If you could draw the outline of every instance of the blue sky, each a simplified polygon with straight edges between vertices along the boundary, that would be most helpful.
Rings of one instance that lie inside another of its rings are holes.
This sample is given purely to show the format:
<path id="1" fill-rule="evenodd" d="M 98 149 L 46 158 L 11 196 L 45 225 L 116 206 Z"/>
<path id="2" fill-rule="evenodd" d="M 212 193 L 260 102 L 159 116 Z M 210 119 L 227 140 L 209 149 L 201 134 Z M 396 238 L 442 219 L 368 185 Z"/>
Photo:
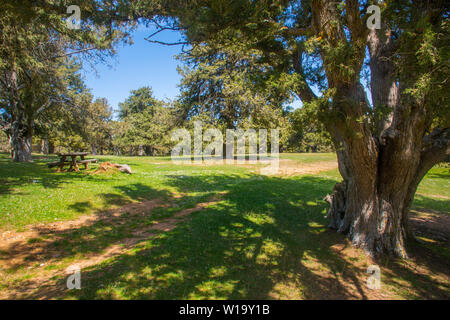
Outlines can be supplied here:
<path id="1" fill-rule="evenodd" d="M 92 94 L 96 97 L 105 97 L 113 108 L 117 109 L 118 103 L 123 101 L 128 97 L 131 90 L 137 89 L 143 86 L 149 86 L 153 88 L 154 96 L 159 99 L 175 99 L 179 92 L 178 85 L 181 78 L 177 72 L 177 66 L 182 63 L 175 59 L 175 55 L 181 53 L 181 46 L 166 46 L 148 42 L 144 38 L 152 33 L 152 29 L 141 27 L 133 34 L 134 45 L 121 45 L 117 50 L 117 55 L 113 58 L 108 60 L 108 64 L 97 64 L 95 68 L 97 75 L 87 64 L 83 74 L 87 86 L 92 90 Z M 166 31 L 162 34 L 159 34 L 157 39 L 169 42 L 174 42 L 181 38 L 179 33 Z"/>
<path id="2" fill-rule="evenodd" d="M 118 103 L 124 101 L 129 95 L 131 90 L 137 89 L 143 86 L 149 86 L 153 88 L 154 96 L 159 99 L 175 99 L 179 93 L 178 85 L 181 79 L 176 69 L 182 63 L 176 59 L 175 55 L 181 53 L 182 46 L 168 46 L 150 43 L 144 39 L 152 33 L 154 29 L 141 26 L 133 35 L 134 45 L 122 45 L 117 48 L 117 55 L 113 58 L 109 60 L 107 64 L 98 64 L 95 66 L 96 74 L 88 65 L 84 70 L 83 75 L 87 86 L 92 90 L 92 94 L 96 97 L 105 97 L 114 110 L 118 110 Z M 157 35 L 157 40 L 168 42 L 176 42 L 182 37 L 178 32 L 166 31 Z M 299 100 L 290 105 L 297 107 L 300 105 Z"/>

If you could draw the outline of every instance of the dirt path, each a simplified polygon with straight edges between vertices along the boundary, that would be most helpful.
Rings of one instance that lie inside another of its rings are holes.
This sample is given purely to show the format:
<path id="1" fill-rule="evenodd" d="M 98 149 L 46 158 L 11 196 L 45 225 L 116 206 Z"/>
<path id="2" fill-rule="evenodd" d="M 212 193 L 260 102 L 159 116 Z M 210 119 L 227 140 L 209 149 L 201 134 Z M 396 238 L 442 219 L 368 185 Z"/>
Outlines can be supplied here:
<path id="1" fill-rule="evenodd" d="M 324 171 L 332 170 L 337 168 L 337 161 L 321 161 L 313 163 L 300 163 L 292 160 L 286 159 L 280 159 L 279 162 L 279 167 L 277 175 L 290 176 L 308 174 L 315 174 Z"/>
<path id="2" fill-rule="evenodd" d="M 239 163 L 235 160 L 234 165 L 251 169 L 258 174 L 269 175 L 273 175 L 290 176 L 308 174 L 314 174 L 325 171 L 336 169 L 338 166 L 336 161 L 320 161 L 312 163 L 308 163 L 300 162 L 288 159 L 279 159 L 278 171 L 272 172 L 272 170 L 268 170 L 273 160 L 267 160 L 260 161 L 252 160 L 244 160 L 244 163 Z M 223 161 L 211 162 L 206 161 L 198 163 L 190 163 L 191 166 L 208 166 L 227 165 L 227 163 L 224 159 Z M 165 164 L 156 162 L 155 164 Z"/>
<path id="3" fill-rule="evenodd" d="M 105 211 L 95 215 L 83 216 L 76 220 L 70 221 L 64 221 L 48 224 L 41 224 L 33 226 L 24 232 L 7 231 L 2 234 L 0 239 L 0 274 L 4 273 L 1 269 L 15 269 L 17 273 L 26 270 L 31 270 L 33 274 L 32 278 L 0 292 L 0 299 L 24 299 L 28 298 L 51 299 L 65 292 L 64 288 L 58 288 L 55 277 L 66 276 L 65 268 L 60 259 L 65 253 L 59 248 L 52 245 L 64 235 L 69 235 L 78 229 L 98 223 L 106 223 L 113 228 L 123 223 L 120 216 L 127 214 L 126 218 L 130 220 L 130 216 L 151 215 L 153 209 L 170 206 L 161 199 L 156 199 L 137 203 L 129 204 L 119 208 Z M 124 253 L 133 248 L 141 242 L 162 232 L 172 231 L 177 225 L 191 214 L 218 202 L 217 197 L 213 197 L 209 201 L 196 204 L 195 207 L 182 210 L 167 218 L 161 219 L 148 226 L 142 226 L 134 229 L 131 237 L 126 237 L 113 243 L 100 252 L 92 252 L 84 255 L 82 259 L 77 259 L 70 262 L 71 267 L 77 266 L 81 269 L 98 264 L 107 259 Z M 47 265 L 60 266 L 49 270 L 45 269 Z M 43 235 L 48 235 L 44 239 L 34 243 L 33 239 L 41 239 Z"/>

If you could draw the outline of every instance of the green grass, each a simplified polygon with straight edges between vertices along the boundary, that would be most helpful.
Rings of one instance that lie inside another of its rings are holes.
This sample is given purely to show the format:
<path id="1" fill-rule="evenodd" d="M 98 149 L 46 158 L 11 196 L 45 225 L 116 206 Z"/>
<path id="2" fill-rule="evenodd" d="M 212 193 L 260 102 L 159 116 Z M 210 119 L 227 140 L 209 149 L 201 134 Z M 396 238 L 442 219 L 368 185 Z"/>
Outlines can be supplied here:
<path id="1" fill-rule="evenodd" d="M 80 215 L 108 208 L 122 205 L 130 202 L 159 197 L 167 197 L 178 190 L 173 181 L 181 181 L 188 186 L 192 176 L 207 176 L 212 180 L 216 174 L 230 174 L 230 182 L 233 174 L 241 174 L 248 170 L 231 166 L 209 167 L 189 166 L 181 166 L 161 158 L 98 157 L 102 161 L 108 161 L 130 164 L 134 173 L 130 175 L 123 174 L 105 175 L 88 175 L 85 171 L 56 173 L 54 169 L 47 169 L 47 164 L 57 158 L 36 158 L 33 163 L 12 163 L 5 154 L 0 154 L 0 213 L 0 229 L 11 228 L 20 228 L 26 225 L 42 222 L 73 219 Z M 208 192 L 204 189 L 196 193 Z M 94 170 L 97 165 L 90 165 Z"/>
<path id="2" fill-rule="evenodd" d="M 287 159 L 303 163 L 312 163 L 320 161 L 336 161 L 337 158 L 335 153 L 283 153 L 285 154 L 280 154 L 280 159 Z"/>
<path id="3" fill-rule="evenodd" d="M 231 189 L 227 186 L 229 181 L 227 176 L 216 177 L 214 182 L 209 184 L 209 189 L 216 191 L 229 191 L 224 201 L 201 212 L 195 214 L 193 219 L 170 232 L 148 241 L 144 247 L 133 254 L 127 254 L 86 271 L 85 277 L 91 284 L 80 294 L 78 298 L 163 299 L 249 299 L 266 298 L 277 279 L 282 279 L 294 273 L 301 274 L 306 269 L 301 265 L 302 257 L 306 252 L 325 258 L 328 253 L 315 245 L 325 231 L 324 204 L 316 197 L 324 188 L 332 186 L 329 182 L 311 177 L 307 178 L 285 180 L 277 178 L 264 178 L 260 180 L 249 176 L 242 176 L 236 179 L 236 184 Z M 195 177 L 195 185 L 201 186 L 206 183 L 203 177 Z M 298 288 L 296 295 L 308 295 L 307 289 Z M 299 196 L 307 192 L 309 196 Z M 304 214 L 298 215 L 300 209 Z"/>
<path id="4" fill-rule="evenodd" d="M 43 262 L 52 259 L 45 252 L 60 252 L 60 257 L 41 268 L 39 260 L 32 252 L 26 254 L 33 268 L 27 269 L 23 266 L 3 270 L 6 278 L 0 282 L 1 290 L 19 286 L 44 271 L 63 269 L 78 259 L 84 259 L 103 252 L 111 245 L 132 236 L 135 229 L 162 221 L 182 210 L 220 194 L 220 200 L 206 209 L 192 214 L 191 219 L 185 221 L 169 232 L 160 232 L 129 251 L 82 270 L 82 290 L 58 292 L 55 296 L 59 298 L 179 299 L 353 298 L 366 296 L 365 290 L 357 289 L 364 285 L 358 277 L 364 277 L 368 261 L 357 249 L 354 256 L 348 257 L 333 249 L 335 245 L 346 245 L 344 237 L 327 229 L 326 213 L 328 206 L 322 199 L 340 178 L 337 169 L 313 175 L 286 177 L 270 177 L 257 175 L 249 168 L 228 165 L 206 166 L 177 165 L 162 157 L 121 157 L 101 156 L 99 160 L 130 164 L 134 174 L 90 175 L 82 171 L 78 173 L 57 173 L 47 168 L 46 163 L 55 159 L 45 157 L 26 164 L 13 163 L 4 155 L 0 155 L 0 229 L 24 229 L 26 225 L 73 219 L 80 215 L 96 214 L 105 209 L 147 199 L 162 198 L 169 206 L 152 209 L 151 215 L 133 216 L 125 214 L 113 224 L 99 221 L 60 235 L 47 244 L 50 236 L 45 235 L 29 240 L 29 244 L 44 245 Z M 392 298 L 447 298 L 450 291 L 449 284 L 426 275 L 421 275 L 399 263 L 387 263 L 383 268 L 384 281 Z M 449 170 L 445 167 L 436 167 L 431 170 L 421 184 L 414 205 L 418 208 L 450 212 Z M 309 164 L 314 162 L 335 160 L 334 154 L 282 154 L 281 158 Z M 448 263 L 448 255 L 439 256 L 439 246 L 427 244 L 426 248 Z M 426 266 L 432 273 L 437 269 L 425 261 Z M 65 277 L 58 277 L 60 286 L 64 286 Z"/>
<path id="5" fill-rule="evenodd" d="M 106 161 L 127 163 L 132 167 L 134 174 L 130 176 L 121 174 L 113 175 L 90 175 L 72 172 L 56 173 L 54 169 L 48 169 L 46 164 L 56 159 L 51 157 L 47 158 L 39 157 L 32 163 L 14 163 L 4 154 L 0 154 L 0 213 L 0 229 L 19 228 L 29 224 L 62 220 L 73 219 L 80 215 L 102 209 L 122 205 L 129 202 L 158 197 L 166 197 L 171 193 L 179 191 L 174 181 L 178 182 L 185 187 L 184 192 L 188 191 L 193 177 L 203 176 L 206 180 L 214 180 L 216 175 L 226 175 L 230 179 L 225 182 L 233 184 L 234 177 L 242 177 L 250 171 L 241 167 L 221 165 L 204 167 L 198 166 L 183 166 L 174 164 L 165 157 L 142 158 L 130 157 L 99 157 L 101 161 Z M 430 171 L 419 187 L 415 202 L 416 206 L 447 212 L 450 211 L 449 197 L 450 193 L 449 169 L 445 167 L 436 167 Z M 335 155 L 330 153 L 319 154 L 281 154 L 279 158 L 294 160 L 301 163 L 311 163 L 319 161 L 335 161 Z M 340 179 L 337 169 L 320 175 L 326 179 L 333 180 Z M 198 193 L 204 193 L 209 190 L 199 188 Z M 201 186 L 208 186 L 205 182 Z M 329 192 L 331 188 L 323 192 Z"/>
<path id="6" fill-rule="evenodd" d="M 423 209 L 430 209 L 442 212 L 450 213 L 450 166 L 441 164 L 430 170 L 420 184 L 416 194 L 414 203 L 415 207 Z"/>

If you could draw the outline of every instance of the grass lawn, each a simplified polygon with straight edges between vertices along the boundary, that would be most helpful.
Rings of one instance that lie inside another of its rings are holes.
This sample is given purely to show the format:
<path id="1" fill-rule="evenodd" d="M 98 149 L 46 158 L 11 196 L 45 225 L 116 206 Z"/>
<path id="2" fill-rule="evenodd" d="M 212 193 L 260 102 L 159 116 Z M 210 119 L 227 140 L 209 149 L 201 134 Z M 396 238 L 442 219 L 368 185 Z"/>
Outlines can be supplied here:
<path id="1" fill-rule="evenodd" d="M 57 173 L 45 165 L 56 158 L 36 155 L 33 163 L 12 163 L 5 153 L 0 155 L 0 298 L 117 299 L 343 299 L 377 298 L 381 299 L 450 298 L 450 243 L 443 225 L 448 227 L 450 207 L 450 174 L 447 166 L 438 166 L 432 169 L 421 183 L 414 203 L 413 214 L 418 226 L 425 226 L 418 235 L 421 242 L 411 244 L 411 259 L 406 261 L 394 260 L 372 261 L 360 250 L 353 248 L 345 237 L 327 229 L 327 205 L 322 199 L 340 178 L 337 168 L 310 174 L 270 176 L 259 175 L 256 166 L 213 165 L 209 166 L 173 164 L 168 157 L 125 157 L 99 156 L 98 160 L 130 164 L 134 174 L 92 174 L 97 165 L 89 171 Z M 335 154 L 283 154 L 279 157 L 299 167 L 335 163 Z M 81 266 L 82 290 L 66 289 L 66 268 L 74 263 Z M 369 290 L 366 285 L 368 265 L 380 264 L 382 286 L 380 290 Z"/>

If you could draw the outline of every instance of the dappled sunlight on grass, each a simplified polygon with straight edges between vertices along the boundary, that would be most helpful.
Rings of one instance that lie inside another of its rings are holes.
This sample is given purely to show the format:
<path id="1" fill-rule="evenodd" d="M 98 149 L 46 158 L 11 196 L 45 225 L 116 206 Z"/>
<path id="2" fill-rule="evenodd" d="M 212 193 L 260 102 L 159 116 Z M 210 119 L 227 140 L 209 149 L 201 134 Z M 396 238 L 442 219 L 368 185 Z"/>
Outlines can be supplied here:
<path id="1" fill-rule="evenodd" d="M 56 282 L 50 293 L 42 288 L 24 297 L 82 299 L 295 299 L 397 298 L 420 297 L 444 298 L 449 296 L 448 268 L 430 262 L 443 256 L 422 245 L 415 245 L 424 273 L 414 271 L 417 266 L 388 261 L 378 262 L 382 269 L 383 289 L 379 292 L 370 291 L 365 284 L 367 267 L 373 263 L 361 250 L 354 249 L 344 236 L 328 229 L 326 215 L 328 205 L 322 199 L 340 178 L 336 169 L 313 175 L 283 176 L 260 176 L 249 169 L 230 166 L 212 166 L 208 167 L 175 165 L 162 158 L 120 158 L 105 156 L 101 160 L 130 164 L 135 173 L 131 175 L 116 175 L 112 177 L 90 176 L 83 173 L 53 173 L 45 167 L 45 160 L 11 170 L 9 161 L 6 171 L 0 168 L 0 178 L 9 183 L 0 194 L 0 209 L 11 214 L 10 218 L 0 217 L 0 226 L 19 227 L 31 222 L 43 222 L 91 215 L 98 219 L 57 233 L 48 233 L 45 224 L 39 227 L 39 234 L 26 244 L 42 250 L 38 253 L 23 249 L 26 260 L 13 268 L 0 270 L 5 277 L 0 283 L 0 289 L 5 290 L 22 286 L 45 271 L 60 270 L 78 259 L 91 259 L 103 254 L 117 244 L 122 250 L 82 269 L 82 290 L 68 291 L 64 289 L 66 275 L 53 275 Z M 137 233 L 162 224 L 182 211 L 214 198 L 218 198 L 202 209 L 195 211 L 166 230 Z M 447 200 L 420 195 L 416 199 L 415 208 L 432 208 L 442 211 L 450 209 Z M 0 259 L 14 254 L 13 250 L 0 253 Z M 112 208 L 125 208 L 118 216 Z M 446 175 L 432 179 L 449 180 Z M 34 178 L 47 183 L 31 183 Z M 138 211 L 128 206 L 141 205 Z M 42 260 L 46 262 L 45 267 L 39 267 Z M 435 246 L 440 244 L 430 242 L 426 245 Z M 20 181 L 21 175 L 28 178 Z M 145 208 L 146 201 L 152 204 Z"/>

